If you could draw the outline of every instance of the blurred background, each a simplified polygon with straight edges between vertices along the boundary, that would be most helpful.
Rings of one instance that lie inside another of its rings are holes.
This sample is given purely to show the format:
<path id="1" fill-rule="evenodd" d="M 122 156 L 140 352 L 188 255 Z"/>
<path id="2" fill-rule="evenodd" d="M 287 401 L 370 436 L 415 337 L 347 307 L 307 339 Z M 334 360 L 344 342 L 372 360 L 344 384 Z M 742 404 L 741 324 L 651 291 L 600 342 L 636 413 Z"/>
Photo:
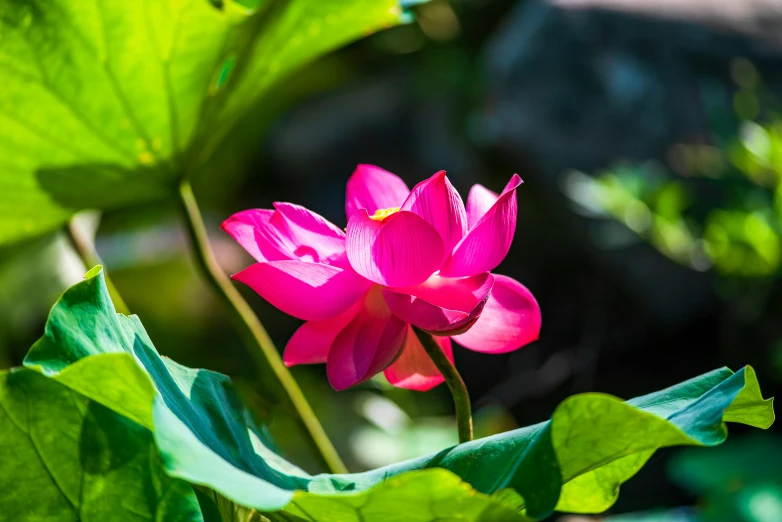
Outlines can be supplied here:
<path id="1" fill-rule="evenodd" d="M 455 349 L 455 358 L 473 397 L 478 435 L 487 435 L 545 420 L 565 396 L 594 390 L 628 398 L 652 392 L 721 366 L 754 365 L 767 397 L 782 388 L 782 47 L 782 0 L 673 0 L 435 0 L 415 8 L 418 22 L 374 35 L 304 68 L 267 96 L 261 110 L 249 115 L 194 181 L 221 264 L 233 274 L 252 262 L 218 227 L 231 213 L 281 200 L 302 204 L 344 227 L 344 184 L 358 163 L 374 163 L 403 177 L 410 186 L 444 168 L 463 197 L 475 182 L 499 192 L 515 171 L 522 176 L 517 234 L 511 252 L 497 271 L 518 279 L 532 290 L 544 312 L 541 340 L 512 354 L 491 356 Z M 85 230 L 97 230 L 96 247 L 130 310 L 139 315 L 159 351 L 184 364 L 230 374 L 254 410 L 275 413 L 259 394 L 250 359 L 211 291 L 198 277 L 188 253 L 186 236 L 173 202 L 81 217 Z M 661 451 L 627 484 L 605 521 L 782 521 L 782 427 L 752 436 L 733 426 L 730 441 L 718 450 Z M 323 366 L 292 369 L 353 472 L 433 451 L 456 442 L 450 398 L 444 385 L 426 394 L 393 389 L 380 378 L 340 394 L 329 388 Z M 86 271 L 61 233 L 0 249 L 0 367 L 16 366 L 42 330 L 49 309 L 61 292 Z M 280 349 L 300 323 L 242 288 Z M 309 471 L 321 471 L 291 431 L 291 420 L 283 413 L 270 417 L 283 453 Z M 556 515 L 563 521 L 594 520 Z"/>

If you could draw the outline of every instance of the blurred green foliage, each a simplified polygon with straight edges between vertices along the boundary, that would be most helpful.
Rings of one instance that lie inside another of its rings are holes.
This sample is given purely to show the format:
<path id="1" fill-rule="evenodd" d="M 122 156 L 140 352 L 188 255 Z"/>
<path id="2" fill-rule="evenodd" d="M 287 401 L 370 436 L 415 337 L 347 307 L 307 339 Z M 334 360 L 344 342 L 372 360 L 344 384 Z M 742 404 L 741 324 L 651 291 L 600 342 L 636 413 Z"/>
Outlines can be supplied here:
<path id="1" fill-rule="evenodd" d="M 733 98 L 732 126 L 727 129 L 714 125 L 710 143 L 679 143 L 669 149 L 669 169 L 657 163 L 623 164 L 591 177 L 579 172 L 571 172 L 565 177 L 564 190 L 571 200 L 595 215 L 609 216 L 620 221 L 672 260 L 696 270 L 703 271 L 713 268 L 722 276 L 733 278 L 776 278 L 782 265 L 782 116 L 764 88 L 753 65 L 745 59 L 735 59 L 732 68 L 732 75 L 737 85 Z M 713 120 L 723 119 L 727 115 L 717 114 Z"/>
<path id="2" fill-rule="evenodd" d="M 782 439 L 772 434 L 753 434 L 733 439 L 721 447 L 703 451 L 699 448 L 683 450 L 670 461 L 668 469 L 671 480 L 697 498 L 697 506 L 606 517 L 603 522 L 777 522 L 782 520 Z"/>
<path id="3" fill-rule="evenodd" d="M 782 441 L 778 436 L 753 434 L 732 441 L 728 444 L 711 452 L 683 451 L 672 460 L 669 466 L 669 474 L 674 482 L 699 497 L 699 509 L 698 520 L 704 522 L 772 522 L 782 520 Z"/>

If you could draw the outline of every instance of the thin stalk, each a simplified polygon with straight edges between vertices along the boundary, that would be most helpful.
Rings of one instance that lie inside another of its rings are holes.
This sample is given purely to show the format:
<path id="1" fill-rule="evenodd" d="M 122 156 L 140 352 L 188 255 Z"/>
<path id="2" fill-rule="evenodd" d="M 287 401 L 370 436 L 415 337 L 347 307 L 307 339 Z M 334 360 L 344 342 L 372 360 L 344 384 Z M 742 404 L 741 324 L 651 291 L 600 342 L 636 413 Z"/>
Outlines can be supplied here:
<path id="1" fill-rule="evenodd" d="M 415 333 L 428 355 L 445 379 L 453 397 L 455 407 L 458 435 L 460 443 L 473 440 L 473 426 L 469 394 L 464 382 L 454 365 L 447 357 L 439 345 L 431 335 L 413 326 Z"/>
<path id="2" fill-rule="evenodd" d="M 87 270 L 89 270 L 97 265 L 103 266 L 103 274 L 106 285 L 116 311 L 125 315 L 131 314 L 129 309 L 114 285 L 105 266 L 95 248 L 94 242 L 90 236 L 77 221 L 76 216 L 70 219 L 65 227 L 65 232 L 72 246 Z"/>
<path id="3" fill-rule="evenodd" d="M 185 180 L 180 184 L 179 199 L 197 263 L 203 275 L 223 301 L 242 337 L 262 377 L 275 380 L 284 393 L 281 399 L 296 412 L 315 450 L 326 466 L 333 473 L 348 473 L 346 468 L 295 380 L 283 362 L 271 339 L 255 314 L 217 262 L 209 243 L 207 232 L 198 206 L 189 182 Z"/>

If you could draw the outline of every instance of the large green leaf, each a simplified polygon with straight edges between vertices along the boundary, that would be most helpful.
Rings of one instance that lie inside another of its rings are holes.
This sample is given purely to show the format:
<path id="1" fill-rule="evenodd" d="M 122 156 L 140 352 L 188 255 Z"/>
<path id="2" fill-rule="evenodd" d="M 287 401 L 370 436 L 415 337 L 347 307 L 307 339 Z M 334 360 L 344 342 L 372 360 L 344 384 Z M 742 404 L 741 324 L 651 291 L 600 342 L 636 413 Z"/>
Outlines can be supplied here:
<path id="1" fill-rule="evenodd" d="M 408 18 L 396 0 L 258 0 L 258 8 L 249 9 L 232 0 L 227 0 L 218 8 L 207 0 L 140 0 L 132 3 L 103 0 L 0 0 L 0 72 L 4 81 L 0 94 L 0 244 L 55 228 L 78 209 L 112 207 L 169 196 L 178 178 L 193 172 L 215 151 L 229 130 L 271 84 L 301 64 L 371 32 L 400 23 Z"/>
<path id="2" fill-rule="evenodd" d="M 479 493 L 452 473 L 442 469 L 432 469 L 412 471 L 391 477 L 360 493 L 354 494 L 297 494 L 284 512 L 298 516 L 305 520 L 315 520 L 319 522 L 355 522 L 372 521 L 395 522 L 430 522 L 452 520 L 483 522 L 522 522 L 528 519 L 498 500 Z"/>
<path id="3" fill-rule="evenodd" d="M 555 509 L 594 513 L 606 509 L 616 498 L 620 484 L 631 477 L 657 448 L 675 445 L 716 445 L 726 438 L 725 419 L 765 428 L 773 422 L 772 402 L 762 399 L 753 370 L 748 367 L 735 373 L 723 368 L 671 388 L 627 402 L 604 394 L 583 394 L 566 399 L 554 412 L 552 421 L 448 448 L 435 454 L 360 474 L 311 476 L 276 455 L 264 431 L 253 423 L 237 399 L 227 377 L 206 370 L 190 370 L 158 356 L 137 318 L 115 314 L 99 269 L 95 269 L 82 282 L 69 289 L 53 309 L 43 338 L 32 348 L 24 364 L 152 430 L 168 474 L 207 487 L 238 504 L 263 511 L 285 510 L 292 515 L 320 519 L 333 512 L 353 513 L 356 520 L 373 506 L 389 506 L 394 493 L 414 495 L 413 491 L 401 493 L 384 482 L 398 474 L 400 487 L 414 483 L 422 501 L 452 491 L 454 502 L 474 503 L 476 516 L 466 520 L 491 520 L 491 514 L 508 506 L 540 519 Z M 443 468 L 457 477 L 443 478 L 445 471 L 431 468 Z M 412 478 L 407 472 L 421 473 Z"/>
<path id="4" fill-rule="evenodd" d="M 0 447 L 3 451 L 0 467 L 0 506 L 3 520 L 46 522 L 91 521 L 117 520 L 138 522 L 158 520 L 188 522 L 202 521 L 201 512 L 191 486 L 163 473 L 158 452 L 149 431 L 101 405 L 75 393 L 66 387 L 29 370 L 0 372 Z"/>

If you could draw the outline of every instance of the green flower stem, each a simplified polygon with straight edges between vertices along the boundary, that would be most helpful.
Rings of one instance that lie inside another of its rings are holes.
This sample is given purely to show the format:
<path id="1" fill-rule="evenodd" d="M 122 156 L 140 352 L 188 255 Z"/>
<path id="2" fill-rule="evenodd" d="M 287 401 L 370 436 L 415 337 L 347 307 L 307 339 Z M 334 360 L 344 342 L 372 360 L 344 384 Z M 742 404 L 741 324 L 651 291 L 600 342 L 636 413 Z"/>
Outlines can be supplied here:
<path id="1" fill-rule="evenodd" d="M 263 380 L 274 380 L 284 391 L 283 401 L 296 412 L 317 453 L 332 474 L 348 473 L 346 468 L 295 380 L 283 362 L 271 339 L 255 314 L 217 262 L 209 243 L 207 232 L 190 184 L 186 179 L 180 184 L 179 199 L 197 263 L 202 273 L 223 301 L 232 318 L 238 327 Z"/>
<path id="2" fill-rule="evenodd" d="M 79 224 L 76 217 L 72 217 L 67 223 L 65 227 L 65 232 L 73 248 L 85 266 L 85 270 L 89 270 L 98 265 L 104 265 L 95 248 L 94 243 L 90 236 Z M 125 315 L 131 315 L 131 312 L 114 285 L 105 266 L 103 266 L 104 279 L 116 311 Z"/>
<path id="3" fill-rule="evenodd" d="M 473 426 L 469 394 L 464 382 L 454 365 L 447 357 L 439 345 L 431 335 L 413 326 L 414 331 L 425 350 L 435 365 L 444 377 L 453 397 L 455 408 L 458 434 L 460 443 L 473 440 Z"/>

